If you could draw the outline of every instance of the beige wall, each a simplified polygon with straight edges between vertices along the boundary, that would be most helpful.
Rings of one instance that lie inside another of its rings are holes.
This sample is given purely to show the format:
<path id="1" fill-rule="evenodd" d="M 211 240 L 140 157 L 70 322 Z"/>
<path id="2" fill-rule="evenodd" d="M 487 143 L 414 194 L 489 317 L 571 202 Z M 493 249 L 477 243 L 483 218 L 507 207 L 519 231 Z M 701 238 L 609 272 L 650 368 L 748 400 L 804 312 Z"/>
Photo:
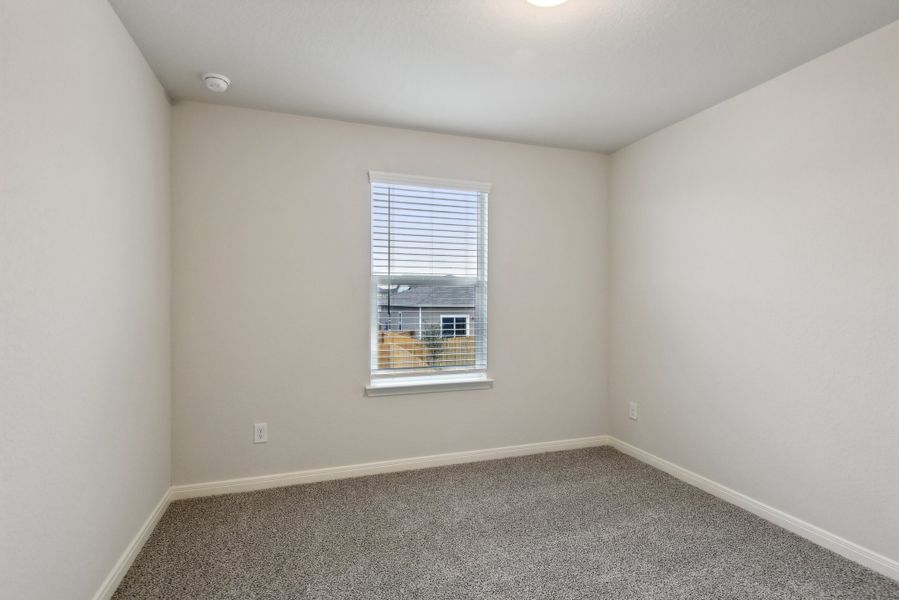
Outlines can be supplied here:
<path id="1" fill-rule="evenodd" d="M 30 0 L 0 3 L 0 417 L 0 597 L 32 600 L 90 599 L 170 484 L 169 278 L 169 107 L 165 94 L 106 1 L 57 2 Z"/>
<path id="2" fill-rule="evenodd" d="M 612 433 L 626 441 L 896 560 L 899 555 L 899 209 L 899 22 L 617 152 L 612 163 L 610 361 Z M 640 420 L 627 419 L 627 402 L 639 402 Z"/>
<path id="3" fill-rule="evenodd" d="M 605 432 L 605 298 L 606 158 L 595 154 L 378 127 L 186 102 L 174 108 L 174 480 L 179 484 L 600 434 Z M 362 395 L 369 368 L 369 247 L 370 203 L 367 173 L 369 169 L 493 182 L 490 204 L 490 373 L 497 381 L 493 390 L 372 398 Z M 252 423 L 269 422 L 269 444 L 252 445 Z"/>

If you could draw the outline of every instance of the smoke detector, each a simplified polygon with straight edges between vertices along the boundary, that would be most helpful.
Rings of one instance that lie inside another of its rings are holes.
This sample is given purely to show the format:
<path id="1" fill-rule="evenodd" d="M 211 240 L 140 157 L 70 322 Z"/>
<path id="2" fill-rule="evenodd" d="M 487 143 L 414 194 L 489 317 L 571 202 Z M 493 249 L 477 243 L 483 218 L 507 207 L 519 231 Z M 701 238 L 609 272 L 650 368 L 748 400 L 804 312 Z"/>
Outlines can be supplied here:
<path id="1" fill-rule="evenodd" d="M 231 84 L 231 80 L 227 77 L 223 75 L 215 73 L 204 73 L 202 76 L 204 82 L 207 88 L 211 91 L 219 93 L 225 92 Z"/>

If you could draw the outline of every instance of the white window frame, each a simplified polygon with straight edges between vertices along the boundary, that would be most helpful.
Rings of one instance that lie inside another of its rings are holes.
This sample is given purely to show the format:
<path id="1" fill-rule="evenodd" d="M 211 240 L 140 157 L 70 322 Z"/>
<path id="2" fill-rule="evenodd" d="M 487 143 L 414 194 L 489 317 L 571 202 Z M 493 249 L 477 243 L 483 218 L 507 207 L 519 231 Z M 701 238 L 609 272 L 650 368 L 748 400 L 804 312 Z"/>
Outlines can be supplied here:
<path id="1" fill-rule="evenodd" d="M 443 318 L 451 318 L 455 319 L 464 318 L 465 320 L 465 336 L 470 336 L 470 315 L 466 314 L 442 314 L 439 316 L 440 320 L 440 325 L 441 337 L 445 337 L 443 334 Z M 451 337 L 459 337 L 455 335 Z M 455 325 L 454 330 L 455 332 Z"/>
<path id="2" fill-rule="evenodd" d="M 370 363 L 370 382 L 365 388 L 367 396 L 379 396 L 476 389 L 488 389 L 493 387 L 494 380 L 487 375 L 487 368 L 457 369 L 436 369 L 432 372 L 400 373 L 395 374 L 375 373 L 377 364 L 378 308 L 378 288 L 377 279 L 372 271 L 370 278 L 372 282 L 369 302 L 371 334 Z M 483 278 L 474 278 L 470 281 L 459 278 L 459 284 L 479 283 L 480 305 L 485 316 L 487 312 L 487 198 L 492 186 L 488 183 L 471 181 L 369 171 L 369 184 L 417 186 L 444 189 L 457 189 L 475 192 L 483 195 L 480 218 L 482 223 L 481 233 L 480 271 L 484 274 Z M 479 363 L 487 365 L 487 336 L 485 331 L 479 344 L 478 355 Z M 397 284 L 407 283 L 414 284 L 415 277 L 395 278 Z M 470 333 L 470 315 L 458 314 L 466 318 L 466 334 Z M 371 193 L 367 199 L 371 206 Z"/>

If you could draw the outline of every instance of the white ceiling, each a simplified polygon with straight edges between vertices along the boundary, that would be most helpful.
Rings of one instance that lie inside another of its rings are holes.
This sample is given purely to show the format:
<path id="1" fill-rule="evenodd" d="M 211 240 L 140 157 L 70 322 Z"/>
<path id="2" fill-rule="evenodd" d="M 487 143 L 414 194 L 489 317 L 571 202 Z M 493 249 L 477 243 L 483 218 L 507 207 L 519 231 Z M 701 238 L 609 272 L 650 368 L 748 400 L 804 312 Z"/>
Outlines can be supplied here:
<path id="1" fill-rule="evenodd" d="M 363 122 L 608 152 L 769 79 L 899 18 L 899 0 L 571 0 L 557 8 L 537 8 L 522 0 L 110 0 L 172 97 Z M 234 85 L 225 95 L 206 91 L 199 75 L 207 70 L 231 76 Z"/>

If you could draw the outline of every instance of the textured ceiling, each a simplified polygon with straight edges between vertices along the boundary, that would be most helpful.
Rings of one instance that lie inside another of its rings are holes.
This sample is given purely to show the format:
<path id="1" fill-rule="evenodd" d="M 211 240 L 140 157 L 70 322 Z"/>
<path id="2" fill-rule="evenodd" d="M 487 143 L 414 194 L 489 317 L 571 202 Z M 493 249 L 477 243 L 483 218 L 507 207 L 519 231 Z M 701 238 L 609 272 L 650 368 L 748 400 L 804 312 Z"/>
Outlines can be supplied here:
<path id="1" fill-rule="evenodd" d="M 172 97 L 371 123 L 608 152 L 747 89 L 899 18 L 899 0 L 571 0 L 557 8 L 538 8 L 521 0 L 110 0 Z M 234 80 L 226 95 L 207 92 L 199 76 L 204 71 L 222 72 Z"/>

